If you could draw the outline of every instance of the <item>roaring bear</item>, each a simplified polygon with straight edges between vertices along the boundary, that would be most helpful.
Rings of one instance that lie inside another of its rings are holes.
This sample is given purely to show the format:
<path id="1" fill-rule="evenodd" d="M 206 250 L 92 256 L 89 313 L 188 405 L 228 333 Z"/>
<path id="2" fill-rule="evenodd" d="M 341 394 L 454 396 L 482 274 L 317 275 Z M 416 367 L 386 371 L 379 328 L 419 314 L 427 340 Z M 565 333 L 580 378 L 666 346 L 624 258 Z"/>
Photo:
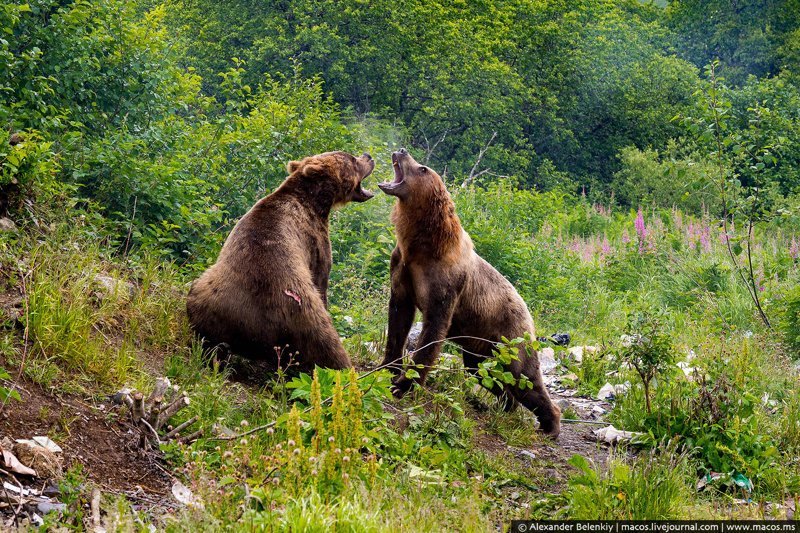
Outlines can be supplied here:
<path id="1" fill-rule="evenodd" d="M 226 240 L 216 262 L 192 284 L 187 301 L 187 310 L 190 324 L 207 349 L 224 344 L 233 352 L 246 357 L 278 362 L 283 365 L 296 355 L 293 362 L 303 371 L 317 366 L 338 369 L 352 366 L 327 309 L 327 291 L 332 259 L 328 220 L 331 209 L 351 201 L 362 202 L 371 198 L 373 193 L 362 188 L 362 181 L 373 171 L 375 164 L 369 153 L 358 157 L 342 152 L 329 152 L 290 162 L 287 167 L 289 176 L 276 190 L 256 203 L 237 223 Z"/>
<path id="2" fill-rule="evenodd" d="M 397 244 L 391 256 L 391 287 L 387 344 L 383 363 L 397 374 L 393 382 L 395 396 L 402 397 L 416 381 L 423 383 L 430 368 L 437 360 L 444 339 L 451 339 L 462 348 L 465 367 L 475 373 L 480 362 L 492 356 L 492 348 L 504 337 L 511 339 L 528 334 L 535 339 L 533 321 L 524 302 L 510 282 L 475 252 L 470 237 L 462 228 L 452 200 L 441 177 L 431 169 L 415 161 L 404 148 L 392 154 L 394 180 L 378 184 L 382 191 L 398 198 L 391 215 L 396 230 Z M 501 392 L 495 385 L 493 392 L 505 400 L 507 408 L 520 403 L 537 415 L 541 432 L 556 438 L 560 431 L 560 410 L 551 400 L 542 380 L 537 352 L 520 349 L 519 360 L 511 363 L 509 370 L 518 380 L 522 374 L 533 384 L 533 389 L 507 385 Z M 423 314 L 422 331 L 412 358 L 415 365 L 421 365 L 418 378 L 412 380 L 399 372 L 405 344 L 417 307 Z"/>

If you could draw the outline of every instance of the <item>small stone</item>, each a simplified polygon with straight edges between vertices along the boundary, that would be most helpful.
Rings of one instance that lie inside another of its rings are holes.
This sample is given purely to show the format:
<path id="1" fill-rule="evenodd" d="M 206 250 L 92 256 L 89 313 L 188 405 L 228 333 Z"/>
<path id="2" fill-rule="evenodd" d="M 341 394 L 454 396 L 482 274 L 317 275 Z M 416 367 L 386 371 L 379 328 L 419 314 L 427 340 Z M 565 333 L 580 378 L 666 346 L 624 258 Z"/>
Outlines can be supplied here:
<path id="1" fill-rule="evenodd" d="M 60 495 L 60 489 L 56 483 L 50 482 L 42 491 L 42 495 L 48 497 L 56 497 Z"/>
<path id="2" fill-rule="evenodd" d="M 595 346 L 586 345 L 582 346 L 575 346 L 569 349 L 569 357 L 579 364 L 583 362 L 584 355 L 597 353 L 599 349 Z"/>
<path id="3" fill-rule="evenodd" d="M 101 300 L 106 297 L 111 295 L 118 294 L 121 296 L 131 296 L 135 293 L 135 288 L 133 284 L 129 282 L 120 280 L 110 276 L 101 274 L 94 275 L 94 281 L 99 290 L 96 293 L 97 298 Z"/>
<path id="4" fill-rule="evenodd" d="M 6 217 L 2 217 L 0 220 L 0 232 L 15 232 L 17 229 L 16 224 L 10 219 Z"/>
<path id="5" fill-rule="evenodd" d="M 565 399 L 561 399 L 556 402 L 556 403 L 562 412 L 566 410 L 571 407 L 571 403 L 567 400 Z"/>
<path id="6" fill-rule="evenodd" d="M 54 511 L 59 512 L 63 512 L 67 509 L 67 505 L 63 503 L 39 502 L 37 505 L 37 510 L 43 514 L 47 514 Z"/>
<path id="7" fill-rule="evenodd" d="M 627 391 L 630 387 L 630 383 L 628 382 L 623 384 L 611 385 L 610 383 L 606 383 L 599 391 L 597 395 L 597 400 L 612 400 Z"/>
<path id="8" fill-rule="evenodd" d="M 557 367 L 557 363 L 555 357 L 555 352 L 553 348 L 549 347 L 545 347 L 538 351 L 540 366 L 540 370 L 542 374 L 550 373 Z"/>
<path id="9" fill-rule="evenodd" d="M 14 445 L 13 451 L 21 463 L 35 470 L 38 477 L 45 479 L 60 479 L 63 473 L 60 459 L 56 454 L 45 447 L 24 441 L 19 442 Z"/>
<path id="10" fill-rule="evenodd" d="M 527 458 L 532 460 L 536 459 L 536 455 L 532 452 L 524 449 L 519 451 L 519 455 Z"/>
<path id="11" fill-rule="evenodd" d="M 422 331 L 422 322 L 415 322 L 412 326 L 407 337 L 406 348 L 410 353 L 417 349 L 417 345 Z"/>

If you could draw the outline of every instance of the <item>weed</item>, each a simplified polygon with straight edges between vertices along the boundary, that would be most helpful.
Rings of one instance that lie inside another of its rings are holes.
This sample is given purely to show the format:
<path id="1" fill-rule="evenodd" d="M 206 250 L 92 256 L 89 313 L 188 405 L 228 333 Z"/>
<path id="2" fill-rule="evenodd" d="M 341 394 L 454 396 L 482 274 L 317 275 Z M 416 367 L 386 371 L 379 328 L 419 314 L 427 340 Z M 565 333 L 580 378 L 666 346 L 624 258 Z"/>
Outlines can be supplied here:
<path id="1" fill-rule="evenodd" d="M 579 471 L 570 479 L 566 497 L 568 506 L 566 512 L 572 519 L 619 519 L 631 520 L 652 519 L 674 519 L 685 518 L 692 493 L 690 468 L 687 456 L 679 452 L 674 444 L 667 444 L 661 449 L 648 452 L 631 463 L 612 458 L 606 470 L 593 465 L 586 458 L 575 455 L 569 463 Z"/>

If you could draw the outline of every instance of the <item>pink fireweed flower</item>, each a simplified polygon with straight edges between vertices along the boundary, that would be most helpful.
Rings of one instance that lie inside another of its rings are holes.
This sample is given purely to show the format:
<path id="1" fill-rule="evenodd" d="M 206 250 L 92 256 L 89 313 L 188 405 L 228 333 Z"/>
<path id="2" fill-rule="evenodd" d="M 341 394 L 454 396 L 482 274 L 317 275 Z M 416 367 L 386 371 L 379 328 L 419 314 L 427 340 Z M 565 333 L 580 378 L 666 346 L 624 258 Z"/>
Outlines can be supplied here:
<path id="1" fill-rule="evenodd" d="M 611 252 L 611 248 L 607 236 L 604 235 L 604 237 L 601 246 L 601 251 L 602 255 L 609 255 Z"/>
<path id="2" fill-rule="evenodd" d="M 791 257 L 796 260 L 800 254 L 800 242 L 797 241 L 796 237 L 793 236 L 790 244 L 789 251 Z"/>
<path id="3" fill-rule="evenodd" d="M 683 225 L 683 220 L 681 212 L 677 210 L 677 209 L 674 205 L 672 209 L 672 214 L 673 224 L 677 230 L 682 229 Z"/>
<path id="4" fill-rule="evenodd" d="M 766 287 L 765 286 L 765 276 L 763 272 L 761 271 L 757 271 L 756 274 L 755 279 L 755 283 L 759 292 L 764 292 Z"/>
<path id="5" fill-rule="evenodd" d="M 630 242 L 631 240 L 628 232 L 627 229 L 624 229 L 621 238 L 623 244 L 626 244 Z"/>
<path id="6" fill-rule="evenodd" d="M 644 252 L 647 235 L 647 230 L 645 226 L 642 209 L 641 210 L 641 206 L 638 210 L 636 219 L 635 220 L 635 228 L 638 240 L 639 246 L 639 252 L 640 254 Z"/>
<path id="7" fill-rule="evenodd" d="M 707 252 L 711 252 L 710 233 L 710 228 L 707 224 L 701 229 L 700 234 L 700 242 L 703 248 Z"/>
<path id="8" fill-rule="evenodd" d="M 643 240 L 646 236 L 646 229 L 643 216 L 642 208 L 640 207 L 638 210 L 636 219 L 635 220 L 635 229 L 639 240 Z"/>
<path id="9" fill-rule="evenodd" d="M 595 248 L 592 242 L 585 241 L 583 247 L 582 254 L 582 258 L 584 262 L 591 262 L 594 256 Z"/>

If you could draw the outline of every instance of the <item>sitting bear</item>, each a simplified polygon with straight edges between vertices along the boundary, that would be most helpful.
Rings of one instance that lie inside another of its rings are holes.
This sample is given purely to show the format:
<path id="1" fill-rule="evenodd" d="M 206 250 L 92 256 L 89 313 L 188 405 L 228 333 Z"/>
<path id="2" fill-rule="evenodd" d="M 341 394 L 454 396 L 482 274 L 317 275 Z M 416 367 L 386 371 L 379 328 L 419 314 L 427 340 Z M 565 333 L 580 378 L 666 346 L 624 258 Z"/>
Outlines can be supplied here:
<path id="1" fill-rule="evenodd" d="M 364 202 L 374 194 L 362 188 L 362 181 L 373 171 L 375 163 L 368 153 L 358 157 L 342 152 L 329 152 L 290 162 L 287 167 L 289 176 L 276 190 L 256 203 L 237 223 L 226 240 L 215 264 L 194 281 L 188 294 L 187 309 L 190 325 L 208 349 L 224 344 L 233 352 L 246 357 L 287 364 L 291 357 L 300 370 L 309 370 L 316 366 L 337 369 L 353 366 L 327 311 L 327 289 L 332 260 L 328 219 L 332 209 L 352 201 Z"/>
<path id="2" fill-rule="evenodd" d="M 492 348 L 504 337 L 511 339 L 529 334 L 535 340 L 534 324 L 525 303 L 508 280 L 475 252 L 470 238 L 461 226 L 452 200 L 441 177 L 431 169 L 415 161 L 405 149 L 392 154 L 394 181 L 378 184 L 385 193 L 397 197 L 392 216 L 398 242 L 391 256 L 391 287 L 387 344 L 383 363 L 398 373 L 394 380 L 394 394 L 399 397 L 406 393 L 416 381 L 422 383 L 438 357 L 445 337 L 461 346 L 465 366 L 475 373 L 480 362 L 492 356 Z M 537 415 L 541 432 L 556 437 L 560 431 L 560 409 L 552 403 L 542 380 L 537 352 L 520 349 L 519 360 L 511 363 L 509 370 L 518 380 L 522 374 L 532 382 L 533 388 L 506 385 L 502 391 L 495 384 L 493 392 L 505 398 L 509 407 L 518 401 Z M 399 373 L 403 350 L 417 307 L 423 314 L 422 331 L 412 358 L 414 363 L 422 366 L 415 381 Z"/>

